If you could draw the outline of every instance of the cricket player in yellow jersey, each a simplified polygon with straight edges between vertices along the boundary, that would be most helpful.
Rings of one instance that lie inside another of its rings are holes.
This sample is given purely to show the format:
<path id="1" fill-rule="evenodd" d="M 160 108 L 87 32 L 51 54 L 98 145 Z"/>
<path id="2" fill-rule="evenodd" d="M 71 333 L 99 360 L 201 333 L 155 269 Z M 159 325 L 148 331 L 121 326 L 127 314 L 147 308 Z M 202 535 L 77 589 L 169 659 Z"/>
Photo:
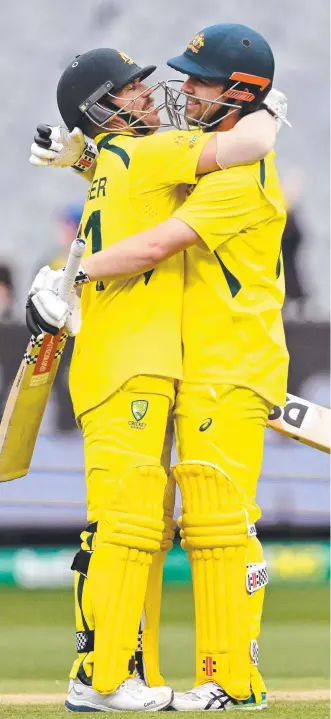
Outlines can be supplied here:
<path id="1" fill-rule="evenodd" d="M 262 515 L 255 502 L 257 482 L 262 462 L 264 428 L 272 405 L 284 401 L 287 383 L 288 358 L 281 317 L 284 288 L 281 260 L 281 239 L 285 222 L 284 203 L 272 155 L 257 164 L 203 177 L 188 200 L 160 230 L 160 235 L 149 233 L 144 239 L 152 243 L 165 241 L 164 252 L 171 252 L 171 234 L 178 245 L 195 243 L 186 252 L 183 321 L 184 382 L 180 383 L 175 409 L 178 449 L 181 462 L 174 471 L 183 499 L 182 533 L 183 547 L 189 551 L 194 585 L 197 635 L 197 689 L 182 695 L 176 695 L 174 705 L 178 710 L 213 709 L 245 701 L 247 708 L 267 706 L 265 686 L 257 669 L 258 655 L 257 639 L 259 634 L 267 572 L 261 545 L 256 537 L 255 522 Z M 246 28 L 235 26 L 216 26 L 204 30 L 196 36 L 183 55 L 168 62 L 170 66 L 189 75 L 180 92 L 169 86 L 169 103 L 171 115 L 179 127 L 183 117 L 188 125 L 213 129 L 220 121 L 225 129 L 241 115 L 227 106 L 220 107 L 218 101 L 238 100 L 244 105 L 257 96 L 256 86 L 267 86 L 273 77 L 273 56 L 267 43 Z M 238 549 L 227 567 L 227 548 L 238 545 Z M 221 582 L 229 573 L 228 598 L 222 593 Z M 240 577 L 244 579 L 239 597 L 234 599 Z M 237 635 L 238 625 L 244 630 L 240 642 Z M 240 512 L 242 517 L 240 542 L 238 536 Z M 246 53 L 248 48 L 254 49 L 248 62 Z M 243 553 L 246 557 L 246 568 L 241 564 Z M 108 273 L 111 267 L 113 257 L 109 258 Z M 238 80 L 231 88 L 231 78 Z M 223 625 L 227 615 L 230 624 Z M 177 225 L 175 218 L 186 225 Z"/>
<path id="2" fill-rule="evenodd" d="M 174 378 L 181 378 L 181 322 L 183 285 L 182 256 L 176 255 L 158 268 L 134 277 L 88 285 L 83 290 L 83 325 L 76 344 L 71 376 L 72 398 L 84 435 L 90 527 L 82 536 L 82 549 L 75 559 L 78 626 L 77 638 L 80 657 L 72 672 L 73 681 L 67 702 L 68 709 L 99 708 L 106 709 L 163 708 L 171 699 L 165 688 L 156 688 L 151 696 L 146 687 L 124 681 L 134 667 L 132 660 L 135 635 L 144 598 L 151 555 L 159 550 L 162 533 L 162 505 L 166 476 L 162 464 L 165 436 L 174 397 Z M 86 120 L 108 131 L 96 137 L 100 154 L 82 217 L 81 232 L 90 242 L 90 256 L 134 230 L 136 221 L 131 200 L 137 191 L 148 192 L 150 176 L 143 180 L 130 170 L 138 143 L 137 133 L 156 128 L 158 119 L 150 100 L 151 91 L 140 82 L 147 72 L 136 66 L 128 56 L 109 50 L 98 50 L 77 57 L 61 78 L 58 89 L 59 107 L 70 131 L 80 122 L 86 131 Z M 180 204 L 176 188 L 180 182 L 194 183 L 198 174 L 218 169 L 219 142 L 200 133 L 175 132 L 163 136 L 162 150 L 165 161 L 161 171 L 162 187 L 156 182 L 160 206 L 154 205 L 154 218 L 166 216 Z M 47 287 L 38 290 L 38 281 L 33 285 L 28 311 L 31 329 L 57 330 L 61 323 L 60 316 L 54 317 L 47 301 Z M 95 631 L 86 620 L 86 611 L 93 615 Z M 137 612 L 133 610 L 132 586 L 134 586 Z M 85 688 L 84 700 L 74 696 L 82 693 L 81 680 Z M 89 588 L 88 599 L 85 592 L 87 570 Z M 88 692 L 93 667 L 93 688 Z M 50 313 L 45 321 L 45 305 Z M 169 516 L 170 533 L 174 524 Z M 167 526 L 163 542 L 167 542 Z M 87 366 L 92 374 L 87 377 Z"/>
<path id="3" fill-rule="evenodd" d="M 288 359 L 281 318 L 284 290 L 280 248 L 285 219 L 284 202 L 271 155 L 259 163 L 215 173 L 202 178 L 183 206 L 159 226 L 130 237 L 83 261 L 83 270 L 91 280 L 120 277 L 148 270 L 177 253 L 186 249 L 184 306 L 183 311 L 184 382 L 180 383 L 175 409 L 180 463 L 173 471 L 182 493 L 183 509 L 181 528 L 184 549 L 188 550 L 192 568 L 196 615 L 196 649 L 197 671 L 195 690 L 175 696 L 174 707 L 180 710 L 244 708 L 266 708 L 265 686 L 257 670 L 257 644 L 266 578 L 266 570 L 254 523 L 261 515 L 256 503 L 256 487 L 262 459 L 264 429 L 272 404 L 282 404 L 285 398 Z M 188 124 L 209 129 L 221 123 L 224 129 L 237 122 L 249 103 L 259 103 L 273 80 L 274 64 L 271 49 L 262 37 L 244 26 L 220 25 L 205 29 L 194 38 L 183 55 L 168 62 L 171 66 L 190 75 L 181 89 L 186 97 L 182 106 Z M 178 93 L 171 100 L 170 113 L 179 117 Z"/>

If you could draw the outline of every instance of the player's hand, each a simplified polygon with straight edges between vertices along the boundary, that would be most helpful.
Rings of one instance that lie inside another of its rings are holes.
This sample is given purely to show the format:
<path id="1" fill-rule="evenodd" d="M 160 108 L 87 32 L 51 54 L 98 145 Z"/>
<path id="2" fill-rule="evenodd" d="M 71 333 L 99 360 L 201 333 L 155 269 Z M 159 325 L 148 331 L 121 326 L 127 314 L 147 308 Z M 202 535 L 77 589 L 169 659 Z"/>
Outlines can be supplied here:
<path id="1" fill-rule="evenodd" d="M 38 167 L 44 167 L 50 165 L 57 167 L 66 167 L 71 166 L 76 163 L 83 153 L 85 145 L 85 138 L 83 133 L 79 128 L 75 128 L 71 133 L 65 128 L 60 126 L 50 126 L 43 124 L 39 124 L 37 129 L 31 149 L 30 163 Z"/>
<path id="2" fill-rule="evenodd" d="M 45 332 L 55 336 L 65 324 L 69 309 L 68 304 L 62 300 L 50 290 L 43 290 L 30 297 L 29 295 L 26 306 L 26 323 L 31 334 L 37 337 Z"/>
<path id="3" fill-rule="evenodd" d="M 81 324 L 80 305 L 80 301 L 76 293 L 75 289 L 72 289 L 68 302 L 64 301 L 60 296 L 60 292 L 63 275 L 63 269 L 56 271 L 51 270 L 48 266 L 44 266 L 38 273 L 30 289 L 26 306 L 26 323 L 31 333 L 35 336 L 37 336 L 44 332 L 56 335 L 63 326 L 70 336 L 75 336 L 79 331 Z"/>
<path id="4" fill-rule="evenodd" d="M 87 139 L 81 130 L 77 127 L 70 133 L 66 128 L 59 126 L 50 126 L 43 124 L 37 126 L 37 131 L 34 137 L 34 141 L 31 147 L 31 154 L 29 160 L 30 164 L 39 167 L 53 166 L 56 167 L 70 167 L 82 173 L 89 171 L 95 163 L 98 153 L 95 143 Z"/>
<path id="5" fill-rule="evenodd" d="M 277 119 L 277 132 L 279 131 L 283 123 L 284 123 L 291 127 L 290 123 L 287 119 L 287 98 L 285 94 L 273 88 L 268 94 L 265 99 L 264 103 L 275 116 Z"/>

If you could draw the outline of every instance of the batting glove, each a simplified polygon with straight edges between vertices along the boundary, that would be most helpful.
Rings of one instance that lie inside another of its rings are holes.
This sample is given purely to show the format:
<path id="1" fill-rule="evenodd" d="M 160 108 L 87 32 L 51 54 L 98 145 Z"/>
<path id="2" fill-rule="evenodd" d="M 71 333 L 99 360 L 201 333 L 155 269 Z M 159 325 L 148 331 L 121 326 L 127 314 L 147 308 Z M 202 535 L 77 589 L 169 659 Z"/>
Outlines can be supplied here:
<path id="1" fill-rule="evenodd" d="M 56 335 L 60 329 L 64 328 L 70 336 L 76 336 L 80 329 L 81 323 L 80 300 L 74 288 L 71 291 L 68 302 L 64 301 L 59 294 L 63 276 L 63 269 L 57 271 L 51 270 L 49 266 L 45 266 L 38 273 L 32 284 L 28 297 L 26 307 L 26 323 L 32 335 L 37 336 L 44 332 Z M 89 281 L 87 275 L 81 267 L 77 276 L 77 285 Z"/>
<path id="2" fill-rule="evenodd" d="M 66 128 L 59 126 L 50 126 L 42 124 L 37 126 L 37 131 L 34 137 L 34 141 L 31 147 L 31 154 L 29 160 L 30 164 L 39 167 L 53 166 L 56 167 L 71 167 L 79 172 L 83 173 L 90 169 L 95 162 L 98 153 L 94 142 L 87 140 L 81 130 L 77 127 L 70 133 Z"/>
<path id="3" fill-rule="evenodd" d="M 283 123 L 291 127 L 292 127 L 290 123 L 287 119 L 287 98 L 284 93 L 273 88 L 268 94 L 265 99 L 263 103 L 266 107 L 277 119 L 277 132 L 279 131 Z"/>

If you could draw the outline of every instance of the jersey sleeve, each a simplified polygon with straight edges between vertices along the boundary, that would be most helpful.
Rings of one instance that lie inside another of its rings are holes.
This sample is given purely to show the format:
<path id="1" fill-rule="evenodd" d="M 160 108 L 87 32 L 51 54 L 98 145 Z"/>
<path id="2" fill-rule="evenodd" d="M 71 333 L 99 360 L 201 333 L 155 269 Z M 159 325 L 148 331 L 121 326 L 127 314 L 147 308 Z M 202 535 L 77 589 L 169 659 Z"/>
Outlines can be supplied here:
<path id="1" fill-rule="evenodd" d="M 245 168 L 238 167 L 212 173 L 201 178 L 192 193 L 185 202 L 173 215 L 187 224 L 197 233 L 211 252 L 235 235 L 244 231 L 246 227 L 251 227 L 255 224 L 268 218 L 273 211 L 255 179 Z"/>
<path id="2" fill-rule="evenodd" d="M 200 155 L 204 147 L 213 135 L 200 133 L 202 131 L 175 131 L 163 132 L 147 137 L 138 143 L 131 161 L 131 169 L 136 174 L 140 167 L 140 178 L 143 173 L 145 186 L 150 182 L 150 186 L 154 188 L 168 186 L 178 185 L 182 183 L 193 184 L 197 183 L 196 171 Z"/>

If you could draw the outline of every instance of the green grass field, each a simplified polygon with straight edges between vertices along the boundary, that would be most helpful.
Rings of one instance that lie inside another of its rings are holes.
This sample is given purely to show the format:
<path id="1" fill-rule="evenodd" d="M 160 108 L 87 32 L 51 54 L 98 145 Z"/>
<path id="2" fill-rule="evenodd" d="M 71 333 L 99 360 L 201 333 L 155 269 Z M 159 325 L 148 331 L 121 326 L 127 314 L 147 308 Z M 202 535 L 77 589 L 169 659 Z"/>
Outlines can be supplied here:
<path id="1" fill-rule="evenodd" d="M 67 675 L 74 652 L 73 606 L 71 591 L 29 591 L 1 588 L 0 593 L 0 656 L 6 660 L 1 662 L 0 683 L 0 694 L 48 694 L 65 693 L 67 686 Z M 269 691 L 284 690 L 290 692 L 326 690 L 329 685 L 329 598 L 328 587 L 290 589 L 270 588 L 266 600 L 263 632 L 260 643 L 260 667 L 266 679 Z M 193 606 L 190 586 L 168 586 L 164 590 L 161 643 L 161 655 L 162 669 L 168 683 L 176 689 L 187 689 L 193 684 L 194 662 Z M 326 719 L 329 715 L 328 702 L 322 701 L 272 702 L 268 717 L 298 717 Z M 41 716 L 58 718 L 68 716 L 60 705 L 34 706 L 28 702 L 18 705 L 0 705 L 0 718 L 21 717 L 25 719 Z"/>
<path id="2" fill-rule="evenodd" d="M 290 704 L 282 703 L 278 703 L 270 707 L 267 715 L 267 719 L 308 719 L 329 719 L 330 714 L 327 702 L 317 702 L 308 706 L 304 703 L 295 703 Z M 69 714 L 64 710 L 55 705 L 39 706 L 35 706 L 31 705 L 23 710 L 23 706 L 9 706 L 4 708 L 0 706 L 0 716 L 4 719 L 34 719 L 38 717 L 43 719 L 50 717 L 54 719 L 68 719 Z M 140 719 L 142 713 L 134 712 L 129 714 L 131 719 Z M 194 712 L 194 719 L 203 719 L 204 712 Z M 95 713 L 84 713 L 83 717 L 95 717 Z M 156 717 L 157 712 L 150 712 L 149 717 Z M 192 718 L 192 712 L 188 715 Z M 236 716 L 232 712 L 230 716 Z M 264 713 L 258 716 L 264 717 Z"/>

